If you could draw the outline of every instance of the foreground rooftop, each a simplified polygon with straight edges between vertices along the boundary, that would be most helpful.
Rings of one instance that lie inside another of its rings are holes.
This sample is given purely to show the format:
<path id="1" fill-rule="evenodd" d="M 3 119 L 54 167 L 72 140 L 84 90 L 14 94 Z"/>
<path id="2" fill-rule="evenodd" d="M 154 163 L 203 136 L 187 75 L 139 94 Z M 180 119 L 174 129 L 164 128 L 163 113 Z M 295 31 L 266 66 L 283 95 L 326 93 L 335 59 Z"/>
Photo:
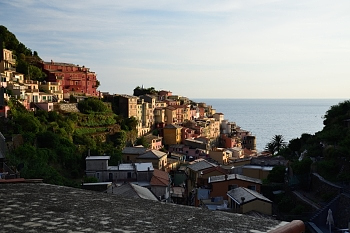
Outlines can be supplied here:
<path id="1" fill-rule="evenodd" d="M 140 199 L 129 199 L 114 195 L 41 183 L 20 183 L 14 184 L 0 184 L 0 232 L 124 232 L 238 232 L 266 232 L 286 223 L 275 220 L 258 218 L 237 214 L 215 211 L 211 211 L 204 209 Z"/>

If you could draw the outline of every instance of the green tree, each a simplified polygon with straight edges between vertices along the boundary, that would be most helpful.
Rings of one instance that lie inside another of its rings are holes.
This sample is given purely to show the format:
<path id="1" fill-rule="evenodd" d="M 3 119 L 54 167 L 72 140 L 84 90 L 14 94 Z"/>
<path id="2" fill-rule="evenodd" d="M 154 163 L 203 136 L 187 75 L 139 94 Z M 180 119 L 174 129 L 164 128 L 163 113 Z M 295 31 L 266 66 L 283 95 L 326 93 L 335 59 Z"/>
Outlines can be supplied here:
<path id="1" fill-rule="evenodd" d="M 267 179 L 269 182 L 278 183 L 284 183 L 284 180 L 286 171 L 286 167 L 282 165 L 278 165 L 280 166 L 275 166 L 270 172 L 268 175 Z"/>
<path id="2" fill-rule="evenodd" d="M 111 141 L 113 142 L 115 147 L 120 150 L 121 150 L 126 146 L 127 138 L 127 134 L 126 132 L 122 130 L 122 131 L 115 133 L 115 134 L 110 136 Z"/>
<path id="3" fill-rule="evenodd" d="M 142 137 L 137 138 L 136 143 L 136 145 L 141 145 L 146 148 L 149 148 L 150 146 L 150 145 L 145 138 L 145 137 L 142 136 Z"/>
<path id="4" fill-rule="evenodd" d="M 104 102 L 96 98 L 89 98 L 87 99 L 78 103 L 78 108 L 80 111 L 81 112 L 86 114 L 96 112 L 102 113 L 106 112 L 110 112 L 109 108 L 108 108 Z"/>
<path id="5" fill-rule="evenodd" d="M 286 146 L 286 141 L 285 143 L 284 139 L 282 135 L 275 135 L 270 142 L 266 145 L 265 149 L 270 152 L 274 155 L 279 153 L 281 150 L 282 149 Z"/>

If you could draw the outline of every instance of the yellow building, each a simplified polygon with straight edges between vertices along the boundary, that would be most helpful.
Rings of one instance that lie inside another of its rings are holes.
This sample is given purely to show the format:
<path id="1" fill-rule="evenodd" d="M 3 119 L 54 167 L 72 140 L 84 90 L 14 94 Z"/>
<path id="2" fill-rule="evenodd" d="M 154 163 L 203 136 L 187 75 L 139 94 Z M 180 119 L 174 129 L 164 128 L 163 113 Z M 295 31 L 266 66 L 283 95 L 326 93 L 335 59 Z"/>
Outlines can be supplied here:
<path id="1" fill-rule="evenodd" d="M 0 58 L 0 72 L 3 73 L 6 71 L 10 71 L 14 72 L 17 70 L 15 69 L 16 61 L 15 57 L 13 54 L 11 50 L 4 49 L 0 52 L 2 52 L 2 54 Z"/>
<path id="2" fill-rule="evenodd" d="M 164 143 L 166 145 L 180 144 L 181 142 L 181 131 L 182 127 L 174 124 L 168 124 L 170 125 L 166 125 L 163 129 L 163 133 Z"/>
<path id="3" fill-rule="evenodd" d="M 126 118 L 134 117 L 137 118 L 137 103 L 138 97 L 134 96 L 126 95 L 119 95 L 119 108 L 120 114 Z"/>
<path id="4" fill-rule="evenodd" d="M 227 192 L 227 194 L 229 198 L 229 204 L 230 208 L 234 210 L 234 212 L 242 213 L 243 214 L 251 211 L 255 211 L 264 214 L 268 215 L 272 215 L 272 201 L 267 198 L 261 194 L 253 190 L 243 187 L 238 187 Z"/>
<path id="5" fill-rule="evenodd" d="M 214 148 L 214 149 L 209 151 L 209 157 L 216 161 L 220 164 L 223 165 L 228 164 L 228 163 L 231 157 L 232 159 L 232 152 L 223 148 Z"/>
<path id="6" fill-rule="evenodd" d="M 156 150 L 150 150 L 145 153 L 137 157 L 136 161 L 141 163 L 150 162 L 151 162 L 154 168 L 157 169 L 161 170 L 165 170 L 165 169 L 167 165 L 167 154 L 164 152 Z"/>
<path id="7" fill-rule="evenodd" d="M 242 174 L 249 177 L 260 179 L 262 180 L 267 178 L 268 175 L 273 168 L 273 166 L 267 166 L 253 165 L 249 164 L 251 165 L 244 165 L 242 168 Z"/>
<path id="8" fill-rule="evenodd" d="M 177 122 L 176 115 L 177 111 L 175 107 L 171 106 L 169 106 L 165 108 L 165 112 L 166 122 L 168 124 L 172 124 Z"/>
<path id="9" fill-rule="evenodd" d="M 40 84 L 40 88 L 45 91 L 44 92 L 52 94 L 56 99 L 58 103 L 59 102 L 63 101 L 63 92 L 61 82 L 61 80 L 57 81 L 59 82 L 44 82 Z"/>

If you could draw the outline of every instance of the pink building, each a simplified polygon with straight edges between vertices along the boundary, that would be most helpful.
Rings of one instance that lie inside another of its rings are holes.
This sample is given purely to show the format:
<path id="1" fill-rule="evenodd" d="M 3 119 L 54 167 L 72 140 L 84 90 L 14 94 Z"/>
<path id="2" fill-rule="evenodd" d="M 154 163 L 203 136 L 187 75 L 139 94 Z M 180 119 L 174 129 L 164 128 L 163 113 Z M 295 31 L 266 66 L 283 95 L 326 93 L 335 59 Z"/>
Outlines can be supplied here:
<path id="1" fill-rule="evenodd" d="M 221 135 L 221 140 L 224 147 L 227 148 L 240 147 L 241 143 L 240 145 L 239 141 L 237 137 L 229 137 L 225 134 L 221 134 L 220 137 Z"/>
<path id="2" fill-rule="evenodd" d="M 174 152 L 180 154 L 186 155 L 187 159 L 191 159 L 206 158 L 208 157 L 208 155 L 205 150 L 199 149 L 194 149 L 189 146 L 182 144 L 178 144 L 176 145 L 170 145 L 169 148 L 169 152 Z"/>
<path id="3" fill-rule="evenodd" d="M 149 145 L 149 149 L 155 150 L 159 150 L 159 149 L 163 148 L 162 139 L 162 137 L 151 135 L 148 135 L 144 136 L 144 137 L 146 141 Z"/>
<path id="4" fill-rule="evenodd" d="M 158 92 L 158 99 L 160 100 L 164 100 L 168 98 L 168 97 L 172 95 L 172 92 L 163 90 L 162 90 Z"/>
<path id="5" fill-rule="evenodd" d="M 182 129 L 182 143 L 184 143 L 186 139 L 193 139 L 199 137 L 200 135 L 196 133 L 197 132 L 193 129 L 188 128 L 184 127 Z"/>

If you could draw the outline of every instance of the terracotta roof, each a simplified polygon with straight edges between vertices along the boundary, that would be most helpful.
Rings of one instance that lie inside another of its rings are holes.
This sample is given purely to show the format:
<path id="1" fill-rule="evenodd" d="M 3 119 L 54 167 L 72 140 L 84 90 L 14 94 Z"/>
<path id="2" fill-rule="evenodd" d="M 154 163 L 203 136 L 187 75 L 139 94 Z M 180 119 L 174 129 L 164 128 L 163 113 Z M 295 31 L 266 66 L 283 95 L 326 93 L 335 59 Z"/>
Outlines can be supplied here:
<path id="1" fill-rule="evenodd" d="M 202 170 L 201 173 L 202 175 L 210 173 L 214 171 L 218 171 L 222 173 L 223 174 L 228 174 L 228 172 L 226 170 L 219 166 L 215 166 L 217 167 L 212 167 Z"/>
<path id="2" fill-rule="evenodd" d="M 170 105 L 166 107 L 166 109 L 171 110 L 175 110 L 177 109 L 172 106 L 174 105 Z"/>
<path id="3" fill-rule="evenodd" d="M 167 172 L 156 169 L 155 169 L 153 173 L 153 175 L 151 179 L 150 184 L 153 186 L 168 186 L 169 184 L 169 174 Z"/>

